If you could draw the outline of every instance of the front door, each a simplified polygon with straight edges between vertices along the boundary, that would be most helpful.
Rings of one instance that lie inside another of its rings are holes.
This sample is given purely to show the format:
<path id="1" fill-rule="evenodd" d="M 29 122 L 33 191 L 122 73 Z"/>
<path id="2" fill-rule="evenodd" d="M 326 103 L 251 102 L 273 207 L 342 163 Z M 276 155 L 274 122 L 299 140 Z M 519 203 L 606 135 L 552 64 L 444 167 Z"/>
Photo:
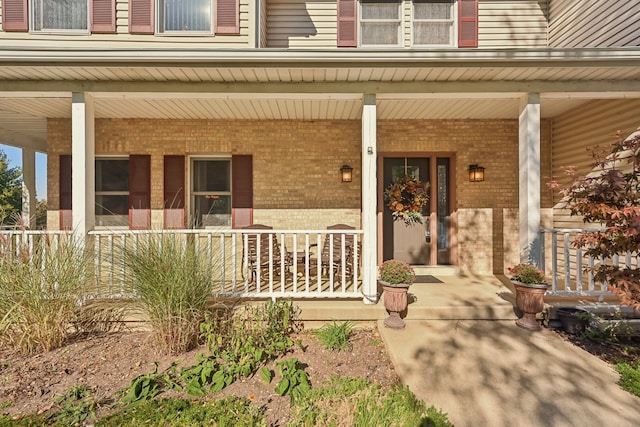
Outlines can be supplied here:
<path id="1" fill-rule="evenodd" d="M 433 157 L 385 157 L 383 161 L 383 189 L 387 187 L 397 179 L 405 176 L 409 176 L 429 185 L 428 189 L 429 199 L 422 212 L 421 222 L 408 225 L 402 220 L 394 220 L 391 212 L 382 198 L 383 224 L 383 260 L 394 258 L 399 259 L 413 265 L 450 264 L 450 237 L 449 222 L 451 210 L 450 195 L 450 159 L 446 157 Z"/>

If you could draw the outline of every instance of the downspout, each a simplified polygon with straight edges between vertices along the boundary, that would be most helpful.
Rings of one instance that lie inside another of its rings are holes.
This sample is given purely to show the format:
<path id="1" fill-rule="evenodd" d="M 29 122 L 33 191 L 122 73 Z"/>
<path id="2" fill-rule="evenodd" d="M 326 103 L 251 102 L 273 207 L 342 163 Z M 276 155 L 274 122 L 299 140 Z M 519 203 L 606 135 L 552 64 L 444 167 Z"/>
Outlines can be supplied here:
<path id="1" fill-rule="evenodd" d="M 255 0 L 256 8 L 256 12 L 254 16 L 256 16 L 256 22 L 255 26 L 256 30 L 255 43 L 255 48 L 259 49 L 262 47 L 261 44 L 261 30 L 262 26 L 261 23 L 262 19 L 261 8 L 261 1 L 259 0 Z"/>

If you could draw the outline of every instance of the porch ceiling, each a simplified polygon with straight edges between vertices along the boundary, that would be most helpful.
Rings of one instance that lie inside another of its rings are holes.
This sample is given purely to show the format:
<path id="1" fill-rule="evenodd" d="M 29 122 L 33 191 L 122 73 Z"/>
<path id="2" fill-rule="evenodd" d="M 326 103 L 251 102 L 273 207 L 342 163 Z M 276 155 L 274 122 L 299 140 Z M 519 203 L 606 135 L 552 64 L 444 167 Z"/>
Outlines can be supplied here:
<path id="1" fill-rule="evenodd" d="M 0 143 L 43 146 L 46 139 L 46 118 L 69 118 L 71 114 L 71 92 L 89 92 L 94 96 L 96 118 L 291 120 L 360 120 L 364 93 L 377 94 L 378 119 L 501 119 L 518 117 L 520 95 L 529 92 L 540 92 L 542 118 L 556 117 L 592 99 L 640 97 L 640 48 L 511 50 L 387 51 L 342 50 L 310 51 L 185 49 L 184 45 L 154 49 L 145 48 L 85 50 L 78 46 L 66 49 L 46 45 L 26 47 L 0 47 Z"/>
<path id="2" fill-rule="evenodd" d="M 95 118 L 197 119 L 254 120 L 360 120 L 362 112 L 362 97 L 358 95 L 332 94 L 316 95 L 288 94 L 189 94 L 95 93 Z M 419 95 L 391 94 L 381 95 L 377 100 L 379 120 L 462 119 L 513 119 L 518 117 L 520 94 L 496 94 L 479 94 Z M 24 147 L 30 147 L 40 151 L 46 151 L 46 118 L 71 118 L 71 93 L 35 96 L 34 92 L 27 97 L 14 97 L 15 94 L 0 92 L 0 143 Z M 612 93 L 584 94 L 542 94 L 541 99 L 541 114 L 543 118 L 553 118 L 594 99 L 619 98 L 620 94 Z M 640 98 L 640 92 L 624 93 L 625 98 Z"/>

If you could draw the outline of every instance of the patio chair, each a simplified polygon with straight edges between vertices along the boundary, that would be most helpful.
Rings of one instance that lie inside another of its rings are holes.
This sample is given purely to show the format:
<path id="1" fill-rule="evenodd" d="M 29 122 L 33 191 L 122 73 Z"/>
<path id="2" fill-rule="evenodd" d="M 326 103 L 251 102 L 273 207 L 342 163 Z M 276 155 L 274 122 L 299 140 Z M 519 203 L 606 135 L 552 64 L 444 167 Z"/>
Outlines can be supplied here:
<path id="1" fill-rule="evenodd" d="M 261 277 L 269 274 L 269 258 L 271 253 L 273 264 L 274 274 L 279 275 L 288 273 L 291 262 L 291 257 L 289 253 L 285 251 L 283 263 L 281 248 L 275 233 L 257 233 L 255 234 L 247 234 L 246 242 L 247 246 L 246 250 L 243 250 L 243 257 L 247 257 L 243 261 L 243 280 L 245 277 L 245 269 L 248 275 L 250 283 L 257 279 L 257 273 L 259 268 Z M 255 224 L 243 227 L 243 229 L 266 230 L 270 230 L 274 228 L 272 227 L 260 224 Z"/>
<path id="2" fill-rule="evenodd" d="M 328 232 L 325 236 L 319 258 L 321 271 L 322 276 L 329 277 L 330 273 L 335 277 L 341 272 L 342 266 L 343 251 L 342 246 L 343 237 L 339 230 L 349 231 L 356 228 L 345 224 L 336 224 L 327 227 Z M 348 278 L 353 278 L 354 237 L 352 233 L 344 235 L 344 256 L 345 260 L 344 264 L 345 272 Z M 318 259 L 310 259 L 310 265 L 316 267 Z"/>

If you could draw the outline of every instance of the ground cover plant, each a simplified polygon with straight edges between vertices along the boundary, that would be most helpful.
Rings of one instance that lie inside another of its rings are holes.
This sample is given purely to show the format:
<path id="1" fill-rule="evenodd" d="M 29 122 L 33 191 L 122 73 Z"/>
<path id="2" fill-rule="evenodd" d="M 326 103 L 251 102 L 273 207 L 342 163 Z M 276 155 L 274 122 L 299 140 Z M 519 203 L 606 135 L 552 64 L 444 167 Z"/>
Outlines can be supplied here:
<path id="1" fill-rule="evenodd" d="M 366 380 L 359 402 L 363 415 L 372 411 L 384 421 L 355 420 L 353 425 L 415 425 L 412 420 L 423 420 L 426 425 L 446 425 L 446 415 L 432 409 L 427 410 L 409 391 L 399 386 L 397 377 L 375 328 L 360 327 L 351 332 L 347 351 L 330 350 L 312 333 L 301 332 L 295 318 L 296 307 L 288 301 L 256 305 L 235 311 L 235 316 L 219 314 L 210 317 L 203 323 L 200 346 L 176 357 L 158 351 L 152 335 L 146 332 L 118 332 L 92 336 L 38 356 L 23 356 L 17 359 L 4 348 L 0 353 L 0 409 L 0 425 L 69 425 L 71 419 L 77 425 L 151 425 L 184 426 L 197 424 L 275 426 L 297 425 L 301 409 L 310 405 L 310 394 L 327 388 L 326 381 L 342 384 L 341 389 L 349 389 L 352 383 Z M 206 370 L 220 368 L 224 357 L 224 374 L 232 374 L 231 381 L 219 390 L 212 385 L 216 382 L 203 381 L 198 385 L 188 385 L 198 369 L 200 379 Z M 399 412 L 384 396 L 407 402 Z M 323 408 L 319 415 L 344 420 L 349 410 L 341 415 L 331 415 L 327 408 Z M 401 416 L 396 423 L 387 423 L 385 414 L 389 412 Z M 239 326 L 249 331 L 246 341 L 240 339 Z M 248 359 L 253 359 L 249 375 L 244 370 Z M 239 320 L 237 325 L 229 321 L 232 316 Z M 67 396 L 59 404 L 54 401 L 61 396 Z M 249 321 L 253 312 L 257 322 Z"/>

